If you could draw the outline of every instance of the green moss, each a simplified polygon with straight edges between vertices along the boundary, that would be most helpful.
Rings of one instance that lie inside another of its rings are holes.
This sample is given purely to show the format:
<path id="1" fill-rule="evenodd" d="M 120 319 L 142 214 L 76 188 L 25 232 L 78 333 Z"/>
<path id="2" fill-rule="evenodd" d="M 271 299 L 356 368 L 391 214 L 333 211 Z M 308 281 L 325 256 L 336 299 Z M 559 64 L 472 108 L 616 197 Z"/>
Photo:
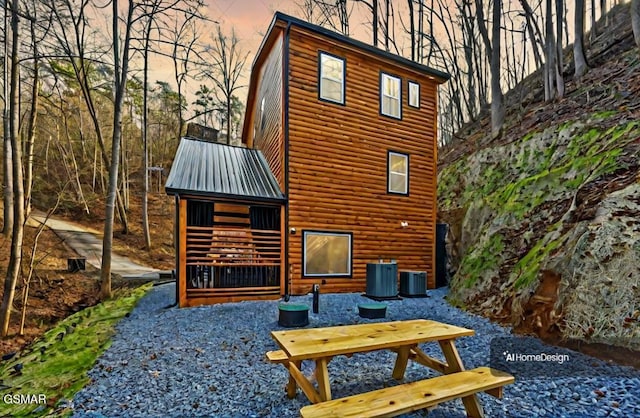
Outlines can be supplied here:
<path id="1" fill-rule="evenodd" d="M 538 278 L 538 276 L 542 262 L 549 257 L 550 253 L 559 247 L 563 243 L 563 239 L 558 239 L 554 241 L 546 242 L 544 239 L 537 242 L 535 246 L 521 259 L 516 264 L 512 272 L 512 277 L 516 279 L 514 285 L 517 290 L 532 285 Z"/>
<path id="2" fill-rule="evenodd" d="M 459 199 L 463 192 L 463 188 L 465 183 L 464 179 L 464 175 L 468 170 L 466 158 L 463 158 L 448 166 L 442 170 L 438 176 L 437 189 L 437 194 L 440 207 L 441 210 L 447 210 L 454 206 L 456 206 L 455 203 L 462 204 Z"/>
<path id="3" fill-rule="evenodd" d="M 594 119 L 599 120 L 604 120 L 609 118 L 617 113 L 616 111 L 612 110 L 606 110 L 604 111 L 596 112 L 590 116 Z"/>
<path id="4" fill-rule="evenodd" d="M 137 302 L 152 285 L 148 284 L 133 290 L 127 289 L 116 292 L 114 298 L 79 312 L 63 320 L 59 324 L 33 343 L 28 349 L 0 367 L 0 377 L 5 385 L 11 388 L 0 391 L 0 396 L 10 393 L 45 395 L 49 404 L 55 405 L 59 400 L 72 398 L 89 380 L 86 374 L 91 368 L 99 356 L 110 346 L 115 324 L 134 308 Z M 8 416 L 43 415 L 52 413 L 54 409 L 47 405 L 45 409 L 36 411 L 38 404 L 4 404 L 3 414 Z M 23 368 L 20 375 L 11 376 L 15 364 L 22 364 Z"/>
<path id="5" fill-rule="evenodd" d="M 504 251 L 504 244 L 501 235 L 496 233 L 491 236 L 483 245 L 476 247 L 463 258 L 460 269 L 457 273 L 456 278 L 458 282 L 463 284 L 464 287 L 469 288 L 475 284 L 482 273 L 495 267 L 499 263 L 500 259 L 499 255 Z"/>
<path id="6" fill-rule="evenodd" d="M 568 147 L 565 155 L 571 159 L 585 154 L 585 150 L 589 150 L 600 139 L 601 133 L 597 128 L 591 128 L 586 132 L 581 135 L 577 135 L 573 137 Z"/>

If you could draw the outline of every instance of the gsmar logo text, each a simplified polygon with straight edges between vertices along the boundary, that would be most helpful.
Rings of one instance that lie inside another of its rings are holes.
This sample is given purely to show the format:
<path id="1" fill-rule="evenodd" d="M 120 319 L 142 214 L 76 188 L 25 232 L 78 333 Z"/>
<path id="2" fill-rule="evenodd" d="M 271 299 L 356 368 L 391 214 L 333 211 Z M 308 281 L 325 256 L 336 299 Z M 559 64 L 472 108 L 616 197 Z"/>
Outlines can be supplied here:
<path id="1" fill-rule="evenodd" d="M 2 398 L 5 404 L 46 404 L 46 394 L 5 394 Z"/>

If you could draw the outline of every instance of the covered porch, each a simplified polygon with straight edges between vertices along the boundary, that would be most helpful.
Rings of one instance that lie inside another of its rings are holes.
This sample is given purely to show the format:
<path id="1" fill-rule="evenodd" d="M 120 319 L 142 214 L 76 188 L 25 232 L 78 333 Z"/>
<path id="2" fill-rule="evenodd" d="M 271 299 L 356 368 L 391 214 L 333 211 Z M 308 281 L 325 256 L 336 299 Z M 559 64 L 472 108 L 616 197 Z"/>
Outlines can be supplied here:
<path id="1" fill-rule="evenodd" d="M 203 141 L 192 138 L 182 138 L 166 186 L 166 193 L 176 195 L 176 256 L 177 298 L 180 307 L 234 301 L 264 299 L 278 299 L 284 291 L 286 273 L 282 267 L 284 260 L 284 196 L 260 151 Z"/>

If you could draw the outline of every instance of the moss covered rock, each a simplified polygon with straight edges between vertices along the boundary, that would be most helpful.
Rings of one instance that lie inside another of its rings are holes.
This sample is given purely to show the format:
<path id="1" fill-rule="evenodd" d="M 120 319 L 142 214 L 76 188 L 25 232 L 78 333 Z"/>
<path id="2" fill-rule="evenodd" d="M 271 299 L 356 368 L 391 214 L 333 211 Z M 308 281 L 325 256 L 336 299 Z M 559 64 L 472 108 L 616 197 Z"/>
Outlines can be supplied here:
<path id="1" fill-rule="evenodd" d="M 640 193 L 638 181 L 640 124 L 637 120 L 611 119 L 616 111 L 601 111 L 531 133 L 509 143 L 488 147 L 466 156 L 440 170 L 438 179 L 439 207 L 442 221 L 453 223 L 451 230 L 458 233 L 450 237 L 453 253 L 459 256 L 452 262 L 455 273 L 451 282 L 450 301 L 466 308 L 543 334 L 553 333 L 567 337 L 636 347 L 640 346 L 639 318 L 638 263 L 630 260 L 640 260 Z"/>

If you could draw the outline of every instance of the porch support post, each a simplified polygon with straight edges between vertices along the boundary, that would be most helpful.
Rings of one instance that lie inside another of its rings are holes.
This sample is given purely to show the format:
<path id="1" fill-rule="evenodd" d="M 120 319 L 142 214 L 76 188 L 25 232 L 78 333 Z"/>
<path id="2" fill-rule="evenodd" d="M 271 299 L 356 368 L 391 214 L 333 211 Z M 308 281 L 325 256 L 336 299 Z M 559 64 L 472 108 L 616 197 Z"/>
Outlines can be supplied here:
<path id="1" fill-rule="evenodd" d="M 287 252 L 286 243 L 288 242 L 287 237 L 288 232 L 286 222 L 286 215 L 285 217 L 286 210 L 285 205 L 280 205 L 280 227 L 281 231 L 280 236 L 280 295 L 283 296 L 284 294 L 288 272 L 288 268 L 286 264 L 286 250 Z"/>
<path id="2" fill-rule="evenodd" d="M 186 250 L 187 238 L 187 199 L 179 199 L 178 214 L 179 225 L 178 229 L 179 233 L 178 240 L 179 238 L 179 255 L 178 253 L 179 265 L 177 283 L 179 291 L 179 306 L 182 307 L 187 306 L 187 297 L 186 288 L 187 284 L 186 263 L 187 254 Z"/>

